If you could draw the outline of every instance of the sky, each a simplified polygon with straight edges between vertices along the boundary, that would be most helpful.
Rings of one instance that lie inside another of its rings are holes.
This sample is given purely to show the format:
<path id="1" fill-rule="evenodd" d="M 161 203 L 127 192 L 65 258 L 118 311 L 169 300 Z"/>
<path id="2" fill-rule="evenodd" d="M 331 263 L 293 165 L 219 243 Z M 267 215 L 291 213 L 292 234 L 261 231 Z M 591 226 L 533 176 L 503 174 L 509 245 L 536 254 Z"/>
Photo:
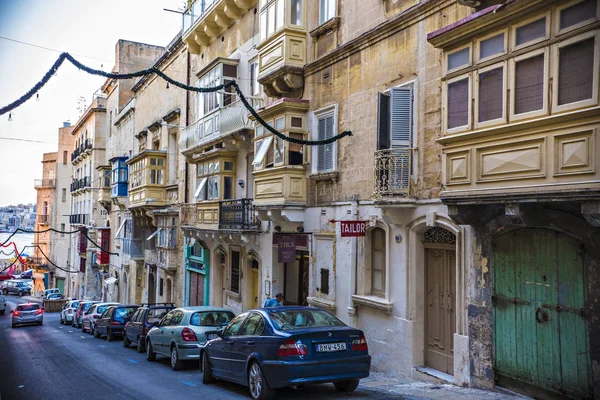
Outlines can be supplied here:
<path id="1" fill-rule="evenodd" d="M 93 68 L 111 71 L 115 63 L 115 45 L 119 39 L 123 39 L 156 45 L 165 46 L 171 41 L 181 28 L 181 15 L 162 9 L 182 10 L 185 0 L 0 0 L 0 107 L 7 105 L 23 95 L 33 87 L 50 68 L 62 51 L 68 52 L 81 62 Z M 0 116 L 0 206 L 23 203 L 36 203 L 36 193 L 33 180 L 42 178 L 42 153 L 57 151 L 58 128 L 63 126 L 64 121 L 76 122 L 80 114 L 78 110 L 78 98 L 84 97 L 87 105 L 91 105 L 93 94 L 104 84 L 105 78 L 88 75 L 65 61 L 57 73 L 40 92 L 38 102 L 34 97 L 13 111 L 12 122 L 8 122 L 8 114 Z"/>

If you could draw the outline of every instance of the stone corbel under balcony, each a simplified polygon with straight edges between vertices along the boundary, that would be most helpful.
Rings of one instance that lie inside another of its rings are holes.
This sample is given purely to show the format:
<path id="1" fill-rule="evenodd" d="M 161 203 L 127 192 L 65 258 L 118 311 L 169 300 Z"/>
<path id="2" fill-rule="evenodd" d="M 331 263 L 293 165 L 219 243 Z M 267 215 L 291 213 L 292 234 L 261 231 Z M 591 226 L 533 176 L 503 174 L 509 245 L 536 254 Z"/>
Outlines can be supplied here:
<path id="1" fill-rule="evenodd" d="M 287 207 L 285 208 L 272 208 L 261 210 L 257 210 L 256 213 L 258 217 L 261 221 L 286 222 L 299 223 L 304 223 L 304 216 L 305 212 L 304 207 Z"/>
<path id="2" fill-rule="evenodd" d="M 283 66 L 279 69 L 275 70 L 269 74 L 262 77 L 260 81 L 264 88 L 265 93 L 270 97 L 278 98 L 283 97 L 299 98 L 302 94 L 304 85 L 303 68 L 301 67 L 289 66 Z"/>

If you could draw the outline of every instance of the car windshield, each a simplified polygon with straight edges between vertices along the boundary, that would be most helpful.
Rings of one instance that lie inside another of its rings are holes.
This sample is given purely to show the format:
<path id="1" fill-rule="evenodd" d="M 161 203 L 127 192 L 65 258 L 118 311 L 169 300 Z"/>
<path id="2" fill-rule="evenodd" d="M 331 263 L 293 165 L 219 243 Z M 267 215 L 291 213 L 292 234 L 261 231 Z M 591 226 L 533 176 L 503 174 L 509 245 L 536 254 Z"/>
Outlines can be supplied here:
<path id="1" fill-rule="evenodd" d="M 77 308 L 79 304 L 79 302 L 73 302 L 71 306 L 71 308 Z"/>
<path id="2" fill-rule="evenodd" d="M 17 311 L 32 311 L 40 309 L 38 304 L 24 304 L 26 305 L 21 305 L 17 306 Z"/>
<path id="3" fill-rule="evenodd" d="M 111 306 L 109 305 L 103 305 L 105 306 L 101 306 L 97 307 L 96 313 L 101 314 L 109 307 Z"/>
<path id="4" fill-rule="evenodd" d="M 192 315 L 190 321 L 190 325 L 201 326 L 221 326 L 229 323 L 234 316 L 234 314 L 230 312 L 224 311 L 215 311 L 211 312 L 197 312 Z"/>
<path id="5" fill-rule="evenodd" d="M 173 308 L 171 307 L 167 307 L 169 308 L 159 308 L 149 309 L 148 312 L 146 319 L 146 322 L 152 324 L 158 322 L 160 322 L 165 315 Z"/>
<path id="6" fill-rule="evenodd" d="M 114 310 L 114 321 L 118 321 L 123 323 L 131 317 L 137 308 L 138 307 L 119 307 Z"/>
<path id="7" fill-rule="evenodd" d="M 279 330 L 287 330 L 300 329 L 308 327 L 320 327 L 343 326 L 346 325 L 334 316 L 323 310 L 297 310 L 270 311 L 269 315 L 274 323 L 274 327 Z"/>

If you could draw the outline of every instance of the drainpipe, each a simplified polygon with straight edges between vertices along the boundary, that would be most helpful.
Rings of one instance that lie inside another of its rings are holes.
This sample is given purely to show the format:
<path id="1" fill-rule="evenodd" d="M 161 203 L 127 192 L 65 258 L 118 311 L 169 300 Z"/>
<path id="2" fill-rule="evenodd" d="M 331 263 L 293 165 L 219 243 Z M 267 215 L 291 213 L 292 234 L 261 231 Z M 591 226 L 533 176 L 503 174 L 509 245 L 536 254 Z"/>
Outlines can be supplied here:
<path id="1" fill-rule="evenodd" d="M 350 260 L 351 260 L 350 270 L 349 303 L 348 307 L 349 321 L 350 325 L 354 327 L 357 325 L 356 316 L 357 311 L 354 305 L 352 296 L 357 293 L 357 283 L 358 249 L 358 237 L 352 237 L 352 247 Z M 358 195 L 355 194 L 351 203 L 351 214 L 354 220 L 358 219 Z"/>

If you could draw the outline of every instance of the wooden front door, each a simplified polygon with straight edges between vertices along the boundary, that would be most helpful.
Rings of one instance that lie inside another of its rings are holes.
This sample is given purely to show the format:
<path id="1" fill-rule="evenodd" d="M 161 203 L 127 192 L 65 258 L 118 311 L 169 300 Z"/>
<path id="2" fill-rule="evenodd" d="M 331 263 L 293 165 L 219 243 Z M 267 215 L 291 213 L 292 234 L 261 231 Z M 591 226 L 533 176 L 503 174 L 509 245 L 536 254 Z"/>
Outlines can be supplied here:
<path id="1" fill-rule="evenodd" d="M 426 283 L 426 341 L 425 345 L 426 357 L 426 365 L 448 374 L 454 375 L 453 350 L 453 343 L 456 324 L 455 309 L 455 283 L 456 257 L 454 248 L 445 248 L 441 245 L 436 248 L 426 248 L 426 274 L 425 279 Z"/>
<path id="2" fill-rule="evenodd" d="M 188 306 L 204 306 L 204 284 L 205 276 L 199 273 L 190 271 L 189 288 L 189 297 Z"/>
<path id="3" fill-rule="evenodd" d="M 499 383 L 536 396 L 547 396 L 537 390 L 550 391 L 578 399 L 590 397 L 590 375 L 589 346 L 584 308 L 585 300 L 585 287 L 583 255 L 583 248 L 577 240 L 554 231 L 538 229 L 525 229 L 510 232 L 496 239 L 494 249 L 494 334 L 496 378 Z"/>
<path id="4" fill-rule="evenodd" d="M 305 251 L 296 251 L 296 261 L 293 263 L 286 263 L 284 266 L 284 304 L 289 305 L 308 305 L 307 299 L 309 292 L 309 253 Z"/>
<path id="5" fill-rule="evenodd" d="M 259 283 L 258 276 L 258 269 L 252 268 L 251 269 L 252 282 L 251 280 L 252 288 L 252 308 L 257 308 L 259 307 L 258 298 L 259 294 L 258 293 L 258 287 Z"/>

